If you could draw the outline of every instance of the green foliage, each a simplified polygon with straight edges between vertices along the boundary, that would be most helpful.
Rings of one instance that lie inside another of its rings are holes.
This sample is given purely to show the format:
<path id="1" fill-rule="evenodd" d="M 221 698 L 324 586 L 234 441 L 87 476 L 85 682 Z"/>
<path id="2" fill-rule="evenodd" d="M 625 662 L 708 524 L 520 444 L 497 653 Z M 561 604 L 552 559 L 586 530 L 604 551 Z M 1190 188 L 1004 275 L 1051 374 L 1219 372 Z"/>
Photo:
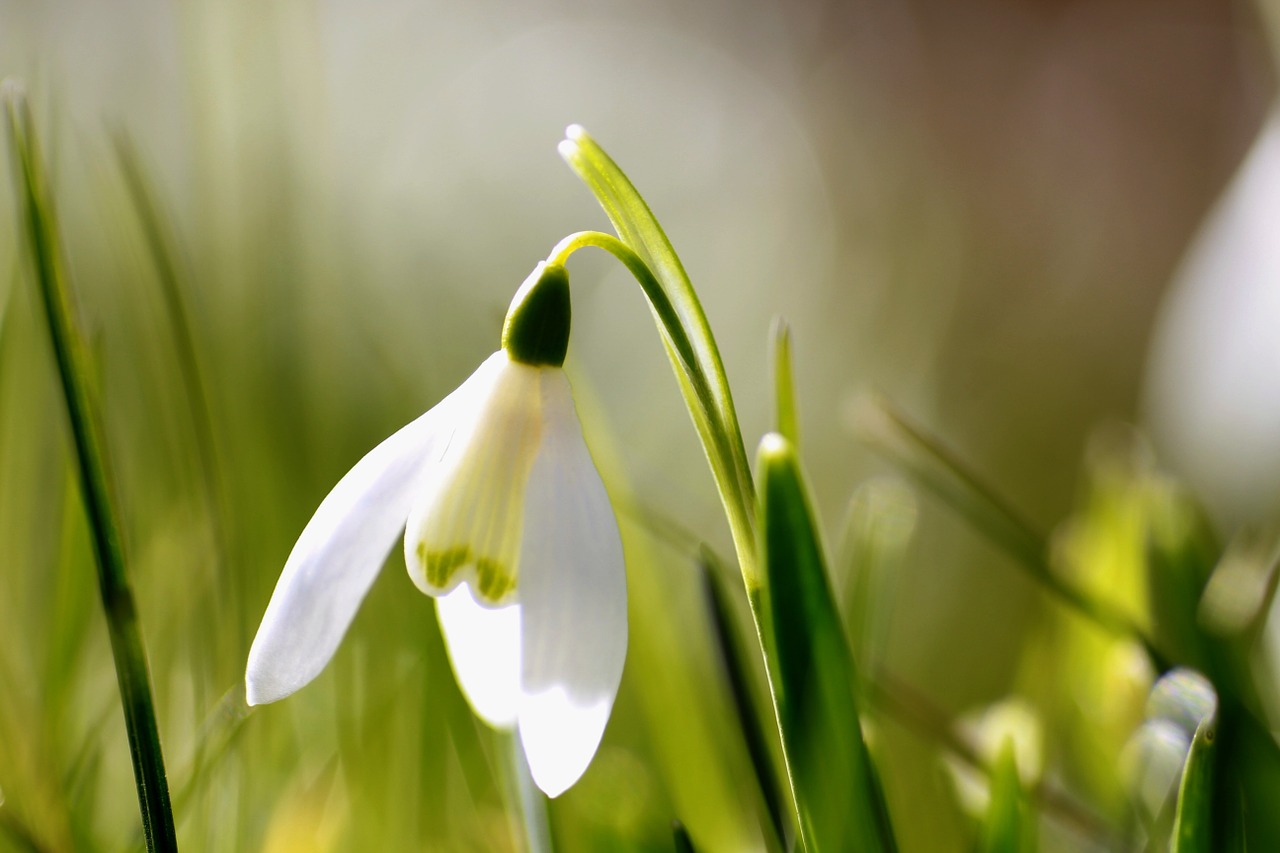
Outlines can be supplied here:
<path id="1" fill-rule="evenodd" d="M 824 557 L 794 447 L 782 436 L 774 433 L 763 440 L 759 453 L 761 549 L 766 580 L 767 620 L 776 648 L 776 686 L 782 737 L 800 812 L 803 838 L 809 850 L 837 850 L 849 847 L 868 851 L 897 850 L 874 766 L 861 731 L 857 682 L 827 575 Z"/>
<path id="2" fill-rule="evenodd" d="M 989 807 L 981 826 L 979 848 L 980 853 L 1032 853 L 1036 849 L 1034 817 L 1019 775 L 1015 748 L 1012 739 L 1006 739 L 1001 747 L 995 764 L 991 771 Z"/>

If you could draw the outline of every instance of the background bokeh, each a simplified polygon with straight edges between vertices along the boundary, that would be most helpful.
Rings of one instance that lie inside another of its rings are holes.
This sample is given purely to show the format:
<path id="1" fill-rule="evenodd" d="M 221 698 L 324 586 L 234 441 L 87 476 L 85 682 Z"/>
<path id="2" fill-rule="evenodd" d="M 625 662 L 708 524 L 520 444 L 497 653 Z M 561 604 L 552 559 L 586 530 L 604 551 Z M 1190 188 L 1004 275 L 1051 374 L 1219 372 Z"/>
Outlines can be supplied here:
<path id="1" fill-rule="evenodd" d="M 391 559 L 329 672 L 298 696 L 230 724 L 247 648 L 291 544 L 323 495 L 364 450 L 442 397 L 493 350 L 511 292 L 562 235 L 608 222 L 555 152 L 565 124 L 583 123 L 634 179 L 683 258 L 721 346 L 749 446 L 769 427 L 768 327 L 776 314 L 793 326 L 805 455 L 818 508 L 834 539 L 858 485 L 892 470 L 857 442 L 852 415 L 859 392 L 877 387 L 940 437 L 1041 529 L 1053 529 L 1083 497 L 1086 448 L 1102 425 L 1138 422 L 1146 351 L 1161 299 L 1194 232 L 1246 152 L 1275 92 L 1265 11 L 1246 3 L 1137 0 L 642 3 L 235 0 L 0 0 L 0 74 L 25 80 L 49 151 L 71 273 L 94 344 L 167 753 L 189 849 L 499 849 L 510 842 L 500 783 L 501 745 L 470 716 L 449 675 L 430 608 Z M 642 519 L 654 511 L 732 554 L 711 479 L 641 296 L 617 266 L 584 253 L 573 260 L 575 329 L 568 363 L 608 478 L 633 498 L 625 509 L 632 591 L 632 655 L 604 747 L 582 783 L 552 807 L 563 849 L 666 848 L 675 816 L 712 850 L 759 844 L 743 753 L 709 644 L 691 547 Z M 0 206 L 0 791 L 44 849 L 119 848 L 136 840 L 128 757 L 52 361 L 19 253 L 15 206 Z M 998 699 L 1016 679 L 1027 634 L 1047 614 L 1043 595 L 946 510 L 921 497 L 915 542 L 897 581 L 883 663 L 950 716 Z M 891 809 L 929 817 L 901 823 L 904 850 L 964 850 L 964 818 L 932 744 L 890 726 L 883 731 Z M 203 392 L 183 372 L 145 232 L 126 192 L 113 141 L 126 135 L 158 197 L 192 315 Z M 208 401 L 215 468 L 201 464 L 198 394 Z"/>

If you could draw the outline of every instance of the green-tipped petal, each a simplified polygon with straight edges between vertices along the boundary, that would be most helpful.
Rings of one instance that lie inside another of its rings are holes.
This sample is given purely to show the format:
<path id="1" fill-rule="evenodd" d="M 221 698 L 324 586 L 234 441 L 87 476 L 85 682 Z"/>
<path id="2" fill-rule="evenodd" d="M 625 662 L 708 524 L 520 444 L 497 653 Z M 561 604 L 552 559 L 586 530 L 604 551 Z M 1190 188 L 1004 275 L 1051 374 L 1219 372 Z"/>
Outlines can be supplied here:
<path id="1" fill-rule="evenodd" d="M 514 362 L 502 351 L 494 354 L 477 372 L 477 383 L 453 429 L 437 475 L 422 489 L 409 516 L 405 538 L 405 561 L 412 580 L 424 593 L 443 596 L 465 580 L 477 597 L 493 607 L 515 602 L 525 486 L 541 439 L 541 369 Z"/>

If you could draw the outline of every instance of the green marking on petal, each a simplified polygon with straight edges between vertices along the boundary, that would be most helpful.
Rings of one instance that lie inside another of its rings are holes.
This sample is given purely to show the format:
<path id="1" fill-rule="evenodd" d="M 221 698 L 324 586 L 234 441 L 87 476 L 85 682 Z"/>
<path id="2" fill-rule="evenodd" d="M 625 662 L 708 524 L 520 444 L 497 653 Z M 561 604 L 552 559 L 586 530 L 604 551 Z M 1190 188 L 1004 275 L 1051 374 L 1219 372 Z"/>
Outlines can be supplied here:
<path id="1" fill-rule="evenodd" d="M 463 545 L 435 551 L 429 550 L 424 542 L 419 542 L 416 551 L 427 580 L 432 587 L 444 590 L 450 589 L 459 580 L 457 576 L 468 568 L 475 570 L 472 581 L 473 593 L 486 602 L 497 604 L 510 596 L 516 590 L 517 582 L 515 572 L 498 560 L 485 557 L 476 558 L 470 547 Z"/>
<path id="2" fill-rule="evenodd" d="M 516 577 L 497 561 L 481 558 L 475 562 L 476 582 L 476 587 L 480 597 L 487 601 L 496 602 L 503 600 L 516 589 Z"/>
<path id="3" fill-rule="evenodd" d="M 471 561 L 470 549 L 466 545 L 435 552 L 428 551 L 425 542 L 419 542 L 417 548 L 418 556 L 423 566 L 427 580 L 432 586 L 446 588 L 455 571 Z"/>

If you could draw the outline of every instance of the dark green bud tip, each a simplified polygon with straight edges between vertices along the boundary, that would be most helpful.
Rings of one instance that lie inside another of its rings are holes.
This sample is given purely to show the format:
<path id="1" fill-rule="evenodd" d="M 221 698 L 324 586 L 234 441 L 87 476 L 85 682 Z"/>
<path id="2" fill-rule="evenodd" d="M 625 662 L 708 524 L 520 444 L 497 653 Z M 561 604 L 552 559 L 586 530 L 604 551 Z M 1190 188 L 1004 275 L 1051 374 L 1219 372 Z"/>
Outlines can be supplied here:
<path id="1" fill-rule="evenodd" d="M 502 335 L 502 346 L 513 360 L 531 366 L 546 367 L 559 367 L 563 365 L 567 349 L 571 323 L 571 306 L 568 275 L 565 267 L 540 262 L 516 293 L 507 314 Z"/>

